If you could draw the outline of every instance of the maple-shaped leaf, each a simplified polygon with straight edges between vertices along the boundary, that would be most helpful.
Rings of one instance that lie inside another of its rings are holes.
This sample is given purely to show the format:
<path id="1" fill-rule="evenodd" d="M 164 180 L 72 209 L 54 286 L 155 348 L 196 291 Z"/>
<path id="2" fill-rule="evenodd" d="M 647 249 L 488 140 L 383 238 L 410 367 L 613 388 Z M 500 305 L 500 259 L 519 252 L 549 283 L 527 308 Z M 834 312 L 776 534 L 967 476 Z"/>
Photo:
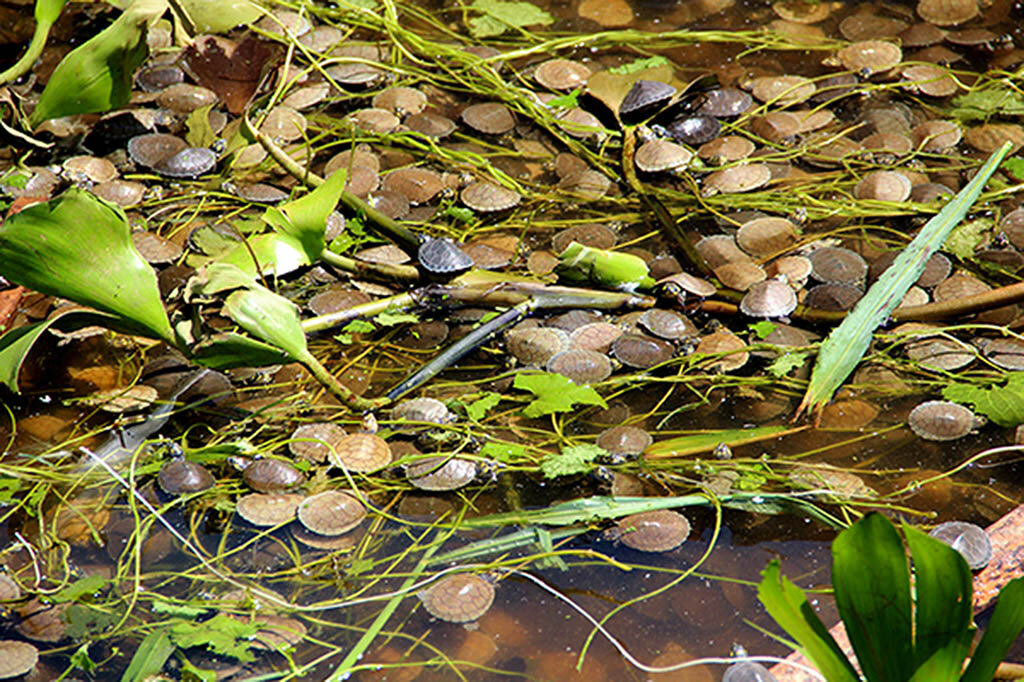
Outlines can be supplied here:
<path id="1" fill-rule="evenodd" d="M 524 416 L 532 418 L 559 412 L 571 412 L 576 404 L 598 405 L 607 409 L 607 403 L 591 386 L 579 386 L 563 375 L 545 372 L 518 374 L 514 381 L 513 387 L 529 391 L 536 397 L 523 411 Z"/>
<path id="2" fill-rule="evenodd" d="M 273 64 L 273 51 L 267 44 L 250 36 L 238 43 L 218 36 L 201 36 L 182 53 L 181 66 L 197 83 L 215 92 L 224 103 L 229 112 L 236 114 L 242 113 L 258 88 L 264 76 Z"/>

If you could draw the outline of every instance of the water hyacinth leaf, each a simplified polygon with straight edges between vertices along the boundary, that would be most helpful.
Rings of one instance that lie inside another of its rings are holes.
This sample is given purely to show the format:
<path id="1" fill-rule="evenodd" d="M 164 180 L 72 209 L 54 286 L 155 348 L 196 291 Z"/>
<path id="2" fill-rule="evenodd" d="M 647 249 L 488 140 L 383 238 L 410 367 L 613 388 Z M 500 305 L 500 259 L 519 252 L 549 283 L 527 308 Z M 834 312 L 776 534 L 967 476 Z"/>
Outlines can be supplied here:
<path id="1" fill-rule="evenodd" d="M 175 344 L 175 338 L 161 300 L 155 273 L 134 247 L 127 218 L 120 208 L 97 198 L 89 192 L 74 187 L 49 202 L 34 204 L 11 216 L 0 227 L 0 274 L 12 281 L 39 292 L 65 298 L 115 316 L 139 333 Z"/>
<path id="2" fill-rule="evenodd" d="M 289 355 L 280 349 L 263 342 L 241 334 L 227 332 L 205 338 L 190 348 L 190 359 L 203 366 L 215 369 L 228 369 L 238 367 L 258 367 L 275 365 L 287 362 L 291 359 Z"/>
<path id="3" fill-rule="evenodd" d="M 573 241 L 559 254 L 560 262 L 555 271 L 570 281 L 579 282 L 591 281 L 600 285 L 626 291 L 632 291 L 638 288 L 647 289 L 654 285 L 654 281 L 649 275 L 648 266 L 642 258 L 633 254 L 611 251 L 585 246 Z"/>
<path id="4" fill-rule="evenodd" d="M 306 360 L 308 355 L 306 339 L 301 327 L 298 311 L 291 301 L 259 286 L 235 291 L 228 295 L 224 303 L 223 312 L 248 332 L 259 339 L 282 350 L 292 359 L 302 361 Z"/>
<path id="5" fill-rule="evenodd" d="M 929 258 L 942 246 L 949 234 L 965 215 L 1012 146 L 1008 141 L 989 158 L 971 181 L 932 218 L 871 287 L 855 307 L 822 343 L 807 390 L 797 412 L 797 416 L 806 411 L 818 411 L 830 400 L 834 393 L 856 367 L 869 346 L 876 329 L 882 325 L 923 271 Z"/>
<path id="6" fill-rule="evenodd" d="M 554 17 L 547 12 L 528 2 L 510 2 L 503 0 L 474 0 L 473 4 L 468 7 L 479 12 L 484 16 L 474 18 L 469 21 L 469 30 L 471 35 L 476 38 L 494 37 L 502 34 L 511 29 L 537 25 L 548 25 L 554 22 Z"/>
<path id="7" fill-rule="evenodd" d="M 260 8 L 248 0 L 179 0 L 193 22 L 197 33 L 222 33 L 242 24 L 248 24 L 256 22 L 263 14 Z"/>
<path id="8" fill-rule="evenodd" d="M 758 598 L 772 617 L 799 645 L 799 651 L 810 660 L 829 682 L 857 682 L 860 678 L 807 600 L 803 592 L 787 578 L 781 575 L 778 560 L 772 560 L 762 572 L 762 579 L 758 588 Z"/>
<path id="9" fill-rule="evenodd" d="M 892 523 L 879 513 L 871 513 L 840 534 L 833 543 L 833 581 L 837 606 L 862 671 L 869 682 L 892 682 L 910 679 L 914 671 L 914 656 L 912 634 L 912 607 L 907 560 L 901 538 Z"/>
<path id="10" fill-rule="evenodd" d="M 310 263 L 316 260 L 325 248 L 326 221 L 337 205 L 343 193 L 348 173 L 340 168 L 315 189 L 307 194 L 280 206 L 267 208 L 263 216 L 264 220 L 280 233 L 293 237 L 301 246 Z"/>
<path id="11" fill-rule="evenodd" d="M 227 253 L 217 258 L 217 262 L 234 266 L 251 277 L 255 277 L 257 273 L 270 274 L 280 277 L 312 263 L 303 244 L 292 235 L 273 232 L 250 237 L 245 244 L 238 244 Z"/>
<path id="12" fill-rule="evenodd" d="M 926 679 L 937 681 L 958 679 L 973 636 L 971 599 L 972 591 L 972 578 L 970 569 L 960 553 L 945 544 L 910 526 L 903 524 L 903 529 L 914 563 L 915 585 L 914 641 L 915 675 L 920 676 L 927 673 Z"/>
<path id="13" fill-rule="evenodd" d="M 973 406 L 975 411 L 1002 427 L 1013 427 L 1024 423 L 1024 372 L 1008 372 L 1005 385 L 985 388 L 974 384 L 956 383 L 944 387 L 942 394 L 948 400 Z"/>
<path id="14" fill-rule="evenodd" d="M 146 37 L 148 28 L 158 20 L 167 8 L 166 0 L 134 0 L 110 26 L 66 55 L 51 75 L 29 120 L 30 126 L 34 128 L 43 122 L 58 117 L 76 114 L 104 112 L 126 104 L 130 98 L 133 74 L 149 55 Z"/>
<path id="15" fill-rule="evenodd" d="M 0 84 L 14 81 L 30 70 L 42 52 L 53 24 L 57 21 L 67 0 L 36 0 L 34 9 L 35 29 L 28 47 L 20 59 L 8 69 L 0 74 Z"/>
<path id="16" fill-rule="evenodd" d="M 1012 643 L 1016 640 L 1024 626 L 1024 579 L 1016 578 L 1008 583 L 1001 589 L 991 618 L 981 640 L 972 655 L 970 663 L 961 678 L 961 682 L 986 682 L 992 679 L 996 670 Z"/>

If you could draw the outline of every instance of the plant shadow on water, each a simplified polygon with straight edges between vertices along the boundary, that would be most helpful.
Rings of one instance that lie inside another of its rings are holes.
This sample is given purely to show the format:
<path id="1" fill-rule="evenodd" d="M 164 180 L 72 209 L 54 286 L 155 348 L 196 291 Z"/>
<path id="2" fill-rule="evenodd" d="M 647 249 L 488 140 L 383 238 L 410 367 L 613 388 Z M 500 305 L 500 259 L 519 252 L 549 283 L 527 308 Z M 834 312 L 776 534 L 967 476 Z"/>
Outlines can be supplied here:
<path id="1" fill-rule="evenodd" d="M 1021 78 L 1019 7 L 924 0 L 918 5 L 612 1 L 425 3 L 343 0 L 329 6 L 136 0 L 125 11 L 36 0 L 37 28 L 9 38 L 29 46 L 2 64 L 0 109 L 10 150 L 0 162 L 0 378 L 4 549 L 0 585 L 10 675 L 30 679 L 354 679 L 721 680 L 727 660 L 650 673 L 700 657 L 784 656 L 792 650 L 758 596 L 772 560 L 805 592 L 826 626 L 837 622 L 829 543 L 861 534 L 876 510 L 923 530 L 949 520 L 989 525 L 1018 506 L 1021 467 L 1014 428 L 1024 422 L 1020 326 L 1024 101 L 1011 83 Z"/>

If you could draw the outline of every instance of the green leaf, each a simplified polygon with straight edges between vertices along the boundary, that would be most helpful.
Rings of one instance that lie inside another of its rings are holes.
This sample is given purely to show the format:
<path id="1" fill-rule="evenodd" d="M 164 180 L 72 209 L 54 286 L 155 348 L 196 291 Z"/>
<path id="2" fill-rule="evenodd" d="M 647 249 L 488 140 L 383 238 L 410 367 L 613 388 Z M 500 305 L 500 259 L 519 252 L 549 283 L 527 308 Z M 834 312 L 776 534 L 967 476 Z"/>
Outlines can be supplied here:
<path id="1" fill-rule="evenodd" d="M 528 450 L 524 446 L 512 443 L 500 442 L 488 442 L 483 445 L 479 453 L 481 457 L 489 458 L 504 463 L 514 463 L 519 462 L 528 457 Z"/>
<path id="2" fill-rule="evenodd" d="M 1024 159 L 1017 157 L 1004 160 L 1003 169 L 1019 181 L 1024 179 Z"/>
<path id="3" fill-rule="evenodd" d="M 929 679 L 935 682 L 958 679 L 972 639 L 972 575 L 966 562 L 958 552 L 947 545 L 904 523 L 903 530 L 913 559 L 915 580 L 914 588 L 915 596 L 914 655 L 916 674 L 921 674 L 921 667 L 927 667 Z"/>
<path id="4" fill-rule="evenodd" d="M 30 126 L 34 128 L 43 122 L 54 118 L 76 114 L 104 112 L 127 104 L 130 98 L 134 71 L 148 58 L 147 28 L 157 21 L 167 8 L 166 0 L 135 0 L 132 4 L 107 28 L 66 55 L 57 66 L 47 83 L 29 120 Z"/>
<path id="5" fill-rule="evenodd" d="M 192 20 L 198 33 L 208 34 L 223 33 L 239 25 L 254 23 L 262 17 L 263 13 L 258 6 L 248 0 L 179 0 Z"/>
<path id="6" fill-rule="evenodd" d="M 988 159 L 972 180 L 925 225 L 911 243 L 902 251 L 845 318 L 829 335 L 821 345 L 807 390 L 797 412 L 818 410 L 831 399 L 834 393 L 862 359 L 870 344 L 875 331 L 888 317 L 920 275 L 932 254 L 937 251 L 950 232 L 964 216 L 978 197 L 989 179 L 1011 148 L 1011 143 L 1007 142 Z"/>
<path id="7" fill-rule="evenodd" d="M 805 352 L 789 351 L 780 355 L 769 365 L 767 369 L 769 373 L 778 378 L 785 377 L 791 370 L 802 367 L 806 362 L 809 355 Z"/>
<path id="8" fill-rule="evenodd" d="M 665 65 L 670 65 L 670 63 L 664 56 L 655 56 L 647 58 L 640 59 L 608 69 L 608 71 L 614 74 L 623 75 L 634 74 L 649 69 Z"/>
<path id="9" fill-rule="evenodd" d="M 70 661 L 73 666 L 91 675 L 97 670 L 98 666 L 96 662 L 92 661 L 88 654 L 88 649 L 90 642 L 83 643 L 71 656 Z"/>
<path id="10" fill-rule="evenodd" d="M 493 392 L 485 392 L 478 398 L 465 406 L 467 416 L 471 421 L 478 422 L 485 416 L 499 403 L 502 398 L 501 394 Z"/>
<path id="11" fill-rule="evenodd" d="M 155 613 L 165 614 L 173 616 L 178 616 L 186 618 L 194 618 L 209 612 L 206 608 L 181 604 L 175 604 L 158 599 L 153 602 L 150 608 Z"/>
<path id="12" fill-rule="evenodd" d="M 763 340 L 775 330 L 777 326 L 775 323 L 768 320 L 762 320 L 751 324 L 747 326 L 759 339 Z"/>
<path id="13" fill-rule="evenodd" d="M 555 97 L 547 102 L 547 106 L 551 108 L 571 108 L 579 106 L 578 98 L 581 93 L 581 89 L 577 88 L 572 91 L 572 92 Z"/>
<path id="14" fill-rule="evenodd" d="M 994 116 L 1019 116 L 1024 115 L 1024 95 L 1018 90 L 998 83 L 991 86 L 976 89 L 953 99 L 953 105 L 948 111 L 950 116 L 965 122 L 987 119 Z"/>
<path id="15" fill-rule="evenodd" d="M 333 173 L 320 185 L 308 194 L 277 207 L 268 207 L 264 214 L 264 220 L 275 228 L 279 233 L 289 235 L 300 245 L 309 262 L 315 261 L 325 249 L 324 238 L 327 218 L 336 207 L 344 189 L 347 178 L 347 171 L 342 168 Z"/>
<path id="16" fill-rule="evenodd" d="M 77 601 L 84 596 L 91 596 L 107 584 L 107 579 L 99 575 L 93 575 L 80 579 L 51 596 L 52 600 L 57 603 Z"/>
<path id="17" fill-rule="evenodd" d="M 282 276 L 313 263 L 300 242 L 292 235 L 275 232 L 256 235 L 248 239 L 246 244 L 239 243 L 226 253 L 218 257 L 217 262 L 234 266 L 252 278 L 258 273 Z"/>
<path id="18" fill-rule="evenodd" d="M 830 682 L 858 682 L 859 678 L 854 669 L 810 605 L 802 591 L 787 578 L 781 576 L 778 560 L 772 560 L 762 572 L 762 579 L 758 588 L 758 598 L 775 621 L 800 645 L 799 649 Z"/>
<path id="19" fill-rule="evenodd" d="M 909 679 L 914 671 L 910 588 L 907 561 L 902 541 L 894 526 L 882 514 L 870 513 L 838 536 L 833 543 L 833 582 L 837 606 L 862 671 L 869 682 L 901 682 Z"/>
<path id="20" fill-rule="evenodd" d="M 469 30 L 471 35 L 476 38 L 494 37 L 500 35 L 513 28 L 521 28 L 533 25 L 548 25 L 554 22 L 554 17 L 547 12 L 528 2 L 509 2 L 502 0 L 475 0 L 469 8 L 483 13 L 483 16 L 469 20 Z"/>
<path id="21" fill-rule="evenodd" d="M 412 323 L 416 323 L 420 321 L 420 317 L 414 313 L 398 312 L 383 312 L 373 317 L 375 323 L 383 327 L 395 326 L 401 324 Z"/>
<path id="22" fill-rule="evenodd" d="M 972 405 L 975 411 L 1003 427 L 1013 427 L 1024 423 L 1024 372 L 1008 372 L 1006 384 L 1000 386 L 986 387 L 965 383 L 956 383 L 948 385 L 942 391 L 943 397 L 954 402 Z"/>
<path id="23" fill-rule="evenodd" d="M 290 361 L 290 356 L 278 348 L 250 337 L 232 332 L 227 332 L 206 337 L 189 348 L 191 359 L 203 366 L 215 369 L 226 369 L 238 367 L 261 367 L 284 363 Z"/>
<path id="24" fill-rule="evenodd" d="M 585 246 L 573 241 L 559 255 L 560 261 L 556 269 L 559 275 L 576 282 L 592 281 L 601 285 L 621 290 L 632 291 L 638 288 L 650 288 L 655 282 L 649 275 L 649 270 L 645 260 L 631 253 L 611 251 Z"/>
<path id="25" fill-rule="evenodd" d="M 148 633 L 141 642 L 135 652 L 128 667 L 121 678 L 121 682 L 140 682 L 158 674 L 162 671 L 164 665 L 175 649 L 165 628 Z"/>
<path id="26" fill-rule="evenodd" d="M 194 110 L 187 116 L 185 123 L 186 128 L 185 139 L 190 146 L 197 147 L 207 147 L 213 144 L 217 138 L 210 125 L 209 114 L 212 109 L 215 105 L 211 104 Z"/>
<path id="27" fill-rule="evenodd" d="M 35 27 L 31 41 L 25 52 L 15 64 L 0 74 L 0 85 L 16 80 L 29 71 L 42 53 L 52 26 L 57 20 L 67 0 L 36 0 L 34 11 Z"/>
<path id="28" fill-rule="evenodd" d="M 608 451 L 593 444 L 583 444 L 564 448 L 560 454 L 548 456 L 542 463 L 541 470 L 546 478 L 554 478 L 559 476 L 580 474 L 589 472 L 592 468 L 591 464 L 596 458 L 609 455 Z"/>
<path id="29" fill-rule="evenodd" d="M 0 478 L 0 506 L 6 506 L 12 503 L 14 494 L 18 492 L 21 488 L 21 480 L 14 478 Z"/>
<path id="30" fill-rule="evenodd" d="M 377 328 L 372 323 L 364 320 L 356 319 L 348 323 L 342 330 L 349 333 L 373 333 Z"/>
<path id="31" fill-rule="evenodd" d="M 1017 638 L 1024 627 L 1024 578 L 1016 578 L 1008 583 L 1001 589 L 991 618 L 981 640 L 972 655 L 971 661 L 960 682 L 987 682 L 992 679 L 995 672 L 1010 646 Z"/>
<path id="32" fill-rule="evenodd" d="M 535 398 L 523 411 L 524 416 L 532 418 L 559 412 L 571 412 L 576 404 L 598 405 L 607 409 L 606 401 L 591 387 L 578 385 L 562 375 L 545 372 L 517 374 L 514 380 L 513 387 L 533 392 Z"/>
<path id="33" fill-rule="evenodd" d="M 176 340 L 160 298 L 156 275 L 148 263 L 139 255 L 130 238 L 130 227 L 122 210 L 74 186 L 52 201 L 32 205 L 8 218 L 0 227 L 0 273 L 10 280 L 36 291 L 69 299 L 115 316 L 141 333 L 174 344 Z"/>
<path id="34" fill-rule="evenodd" d="M 230 293 L 224 303 L 223 312 L 230 317 L 249 333 L 261 340 L 283 351 L 295 360 L 304 360 L 308 353 L 306 339 L 301 327 L 298 311 L 293 303 L 287 299 L 261 287 L 255 287 Z"/>
<path id="35" fill-rule="evenodd" d="M 973 258 L 976 248 L 983 243 L 985 235 L 994 225 L 994 220 L 990 218 L 979 218 L 974 220 L 962 222 L 950 233 L 945 242 L 943 249 L 963 260 L 967 260 Z"/>
<path id="36" fill-rule="evenodd" d="M 170 629 L 170 639 L 178 646 L 184 648 L 196 646 L 204 646 L 211 652 L 233 658 L 241 662 L 249 662 L 255 660 L 255 656 L 248 649 L 254 641 L 254 637 L 259 630 L 259 623 L 245 623 L 221 613 L 208 620 L 199 623 L 184 621 L 174 624 Z"/>
<path id="37" fill-rule="evenodd" d="M 219 678 L 217 671 L 213 670 L 200 669 L 186 659 L 182 663 L 181 673 L 183 682 L 216 682 Z"/>
<path id="38" fill-rule="evenodd" d="M 75 603 L 69 606 L 63 616 L 66 622 L 66 633 L 68 637 L 75 639 L 93 639 L 97 635 L 108 630 L 120 620 L 120 614 L 97 607 Z"/>

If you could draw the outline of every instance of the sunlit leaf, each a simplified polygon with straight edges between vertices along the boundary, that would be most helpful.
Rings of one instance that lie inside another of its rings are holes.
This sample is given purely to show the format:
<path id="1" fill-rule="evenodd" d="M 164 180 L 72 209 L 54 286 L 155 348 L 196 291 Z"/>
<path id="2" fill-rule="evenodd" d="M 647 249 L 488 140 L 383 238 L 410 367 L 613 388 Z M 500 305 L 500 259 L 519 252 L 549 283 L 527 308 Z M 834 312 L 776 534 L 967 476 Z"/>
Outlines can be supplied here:
<path id="1" fill-rule="evenodd" d="M 373 317 L 374 322 L 383 327 L 395 326 L 400 324 L 415 323 L 420 321 L 419 316 L 413 313 L 401 312 L 383 312 Z"/>
<path id="2" fill-rule="evenodd" d="M 167 8 L 166 0 L 136 0 L 107 28 L 67 54 L 57 66 L 47 83 L 29 120 L 32 127 L 52 118 L 83 113 L 104 112 L 126 104 L 130 99 L 133 73 L 148 57 L 147 28 L 157 21 Z"/>
<path id="3" fill-rule="evenodd" d="M 546 105 L 551 108 L 571 108 L 579 106 L 578 97 L 581 93 L 581 90 L 577 88 L 569 93 L 557 96 L 547 101 Z"/>
<path id="4" fill-rule="evenodd" d="M 797 412 L 818 410 L 825 404 L 858 364 L 871 343 L 874 332 L 888 317 L 920 275 L 932 254 L 939 249 L 950 232 L 965 215 L 979 195 L 987 182 L 1011 148 L 1011 143 L 1007 142 L 987 160 L 972 180 L 925 225 L 911 243 L 903 249 L 893 262 L 821 345 L 809 385 Z"/>
<path id="5" fill-rule="evenodd" d="M 554 22 L 554 17 L 534 4 L 527 2 L 511 2 L 503 0 L 475 0 L 469 8 L 482 13 L 481 17 L 474 18 L 469 21 L 469 30 L 471 35 L 476 38 L 492 37 L 500 35 L 513 28 L 521 28 L 534 25 L 548 25 Z"/>
<path id="6" fill-rule="evenodd" d="M 775 330 L 777 326 L 777 324 L 768 320 L 762 320 L 748 325 L 749 329 L 760 339 L 763 340 Z"/>
<path id="7" fill-rule="evenodd" d="M 161 300 L 155 272 L 139 254 L 132 243 L 128 221 L 120 208 L 99 199 L 87 191 L 72 187 L 60 196 L 46 203 L 34 204 L 11 216 L 0 227 L 0 275 L 33 290 L 65 298 L 116 316 L 145 334 L 174 344 L 175 338 Z"/>
<path id="8" fill-rule="evenodd" d="M 950 384 L 943 388 L 943 397 L 954 402 L 972 405 L 975 411 L 1003 427 L 1013 427 L 1024 423 L 1024 372 L 1008 372 L 1006 383 L 1001 386 L 984 387 L 973 384 L 961 383 Z"/>
<path id="9" fill-rule="evenodd" d="M 307 353 L 306 339 L 301 327 L 298 312 L 294 304 L 287 299 L 261 287 L 235 291 L 227 296 L 224 305 L 224 313 L 230 317 L 244 329 L 257 338 L 279 348 L 295 360 L 304 359 Z"/>
<path id="10" fill-rule="evenodd" d="M 804 366 L 808 358 L 807 352 L 790 351 L 780 355 L 767 367 L 767 371 L 774 376 L 778 378 L 784 377 L 793 370 Z"/>
<path id="11" fill-rule="evenodd" d="M 208 609 L 201 607 L 184 604 L 175 604 L 158 599 L 152 603 L 150 607 L 153 612 L 163 614 L 188 618 L 194 618 L 208 612 Z"/>
<path id="12" fill-rule="evenodd" d="M 196 30 L 202 33 L 220 33 L 243 24 L 251 24 L 262 17 L 263 13 L 258 6 L 248 0 L 180 0 L 195 25 Z"/>
<path id="13" fill-rule="evenodd" d="M 1024 578 L 1018 577 L 1005 585 L 999 592 L 998 601 L 980 642 L 973 652 L 970 664 L 961 678 L 961 682 L 986 682 L 992 679 L 997 668 L 1010 646 L 1018 637 L 1024 625 Z"/>
<path id="14" fill-rule="evenodd" d="M 273 232 L 250 237 L 245 244 L 238 244 L 228 252 L 216 258 L 217 262 L 232 265 L 253 277 L 258 273 L 282 276 L 313 263 L 303 245 L 292 235 Z"/>
<path id="15" fill-rule="evenodd" d="M 347 180 L 347 172 L 342 168 L 333 173 L 313 191 L 277 207 L 269 207 L 264 214 L 264 220 L 274 227 L 277 231 L 291 236 L 298 240 L 311 262 L 320 256 L 325 247 L 326 221 L 339 202 Z"/>
<path id="16" fill-rule="evenodd" d="M 163 667 L 175 649 L 166 630 L 160 629 L 151 632 L 145 636 L 133 655 L 128 667 L 121 678 L 121 682 L 140 682 L 160 673 Z"/>
<path id="17" fill-rule="evenodd" d="M 592 462 L 599 457 L 607 457 L 610 453 L 604 449 L 593 444 L 588 443 L 563 448 L 561 453 L 548 456 L 541 464 L 541 470 L 546 478 L 555 478 L 559 476 L 580 474 L 589 472 L 592 468 Z"/>
<path id="18" fill-rule="evenodd" d="M 857 682 L 859 677 L 800 589 L 787 578 L 781 575 L 778 560 L 772 560 L 762 572 L 762 579 L 758 588 L 758 598 L 772 617 L 800 646 L 800 650 L 830 682 Z"/>
<path id="19" fill-rule="evenodd" d="M 528 456 L 528 451 L 526 447 L 515 443 L 499 442 L 489 442 L 484 444 L 479 452 L 480 456 L 506 463 L 513 463 L 519 461 Z"/>
<path id="20" fill-rule="evenodd" d="M 24 53 L 15 64 L 0 74 L 0 85 L 16 80 L 31 69 L 33 65 L 42 53 L 48 37 L 50 30 L 59 17 L 66 0 L 36 0 L 34 11 L 35 27 L 32 38 Z"/>
<path id="21" fill-rule="evenodd" d="M 638 288 L 650 288 L 655 282 L 649 275 L 649 270 L 645 261 L 634 254 L 617 251 L 612 251 L 585 246 L 573 241 L 559 254 L 560 261 L 555 271 L 562 277 L 574 282 L 585 282 L 590 281 L 603 286 L 626 291 L 632 291 Z"/>
<path id="22" fill-rule="evenodd" d="M 545 372 L 517 374 L 513 384 L 515 388 L 526 390 L 534 394 L 535 399 L 523 409 L 524 416 L 532 418 L 559 412 L 571 412 L 576 404 L 597 405 L 608 408 L 604 400 L 591 386 L 580 386 L 562 375 Z"/>

